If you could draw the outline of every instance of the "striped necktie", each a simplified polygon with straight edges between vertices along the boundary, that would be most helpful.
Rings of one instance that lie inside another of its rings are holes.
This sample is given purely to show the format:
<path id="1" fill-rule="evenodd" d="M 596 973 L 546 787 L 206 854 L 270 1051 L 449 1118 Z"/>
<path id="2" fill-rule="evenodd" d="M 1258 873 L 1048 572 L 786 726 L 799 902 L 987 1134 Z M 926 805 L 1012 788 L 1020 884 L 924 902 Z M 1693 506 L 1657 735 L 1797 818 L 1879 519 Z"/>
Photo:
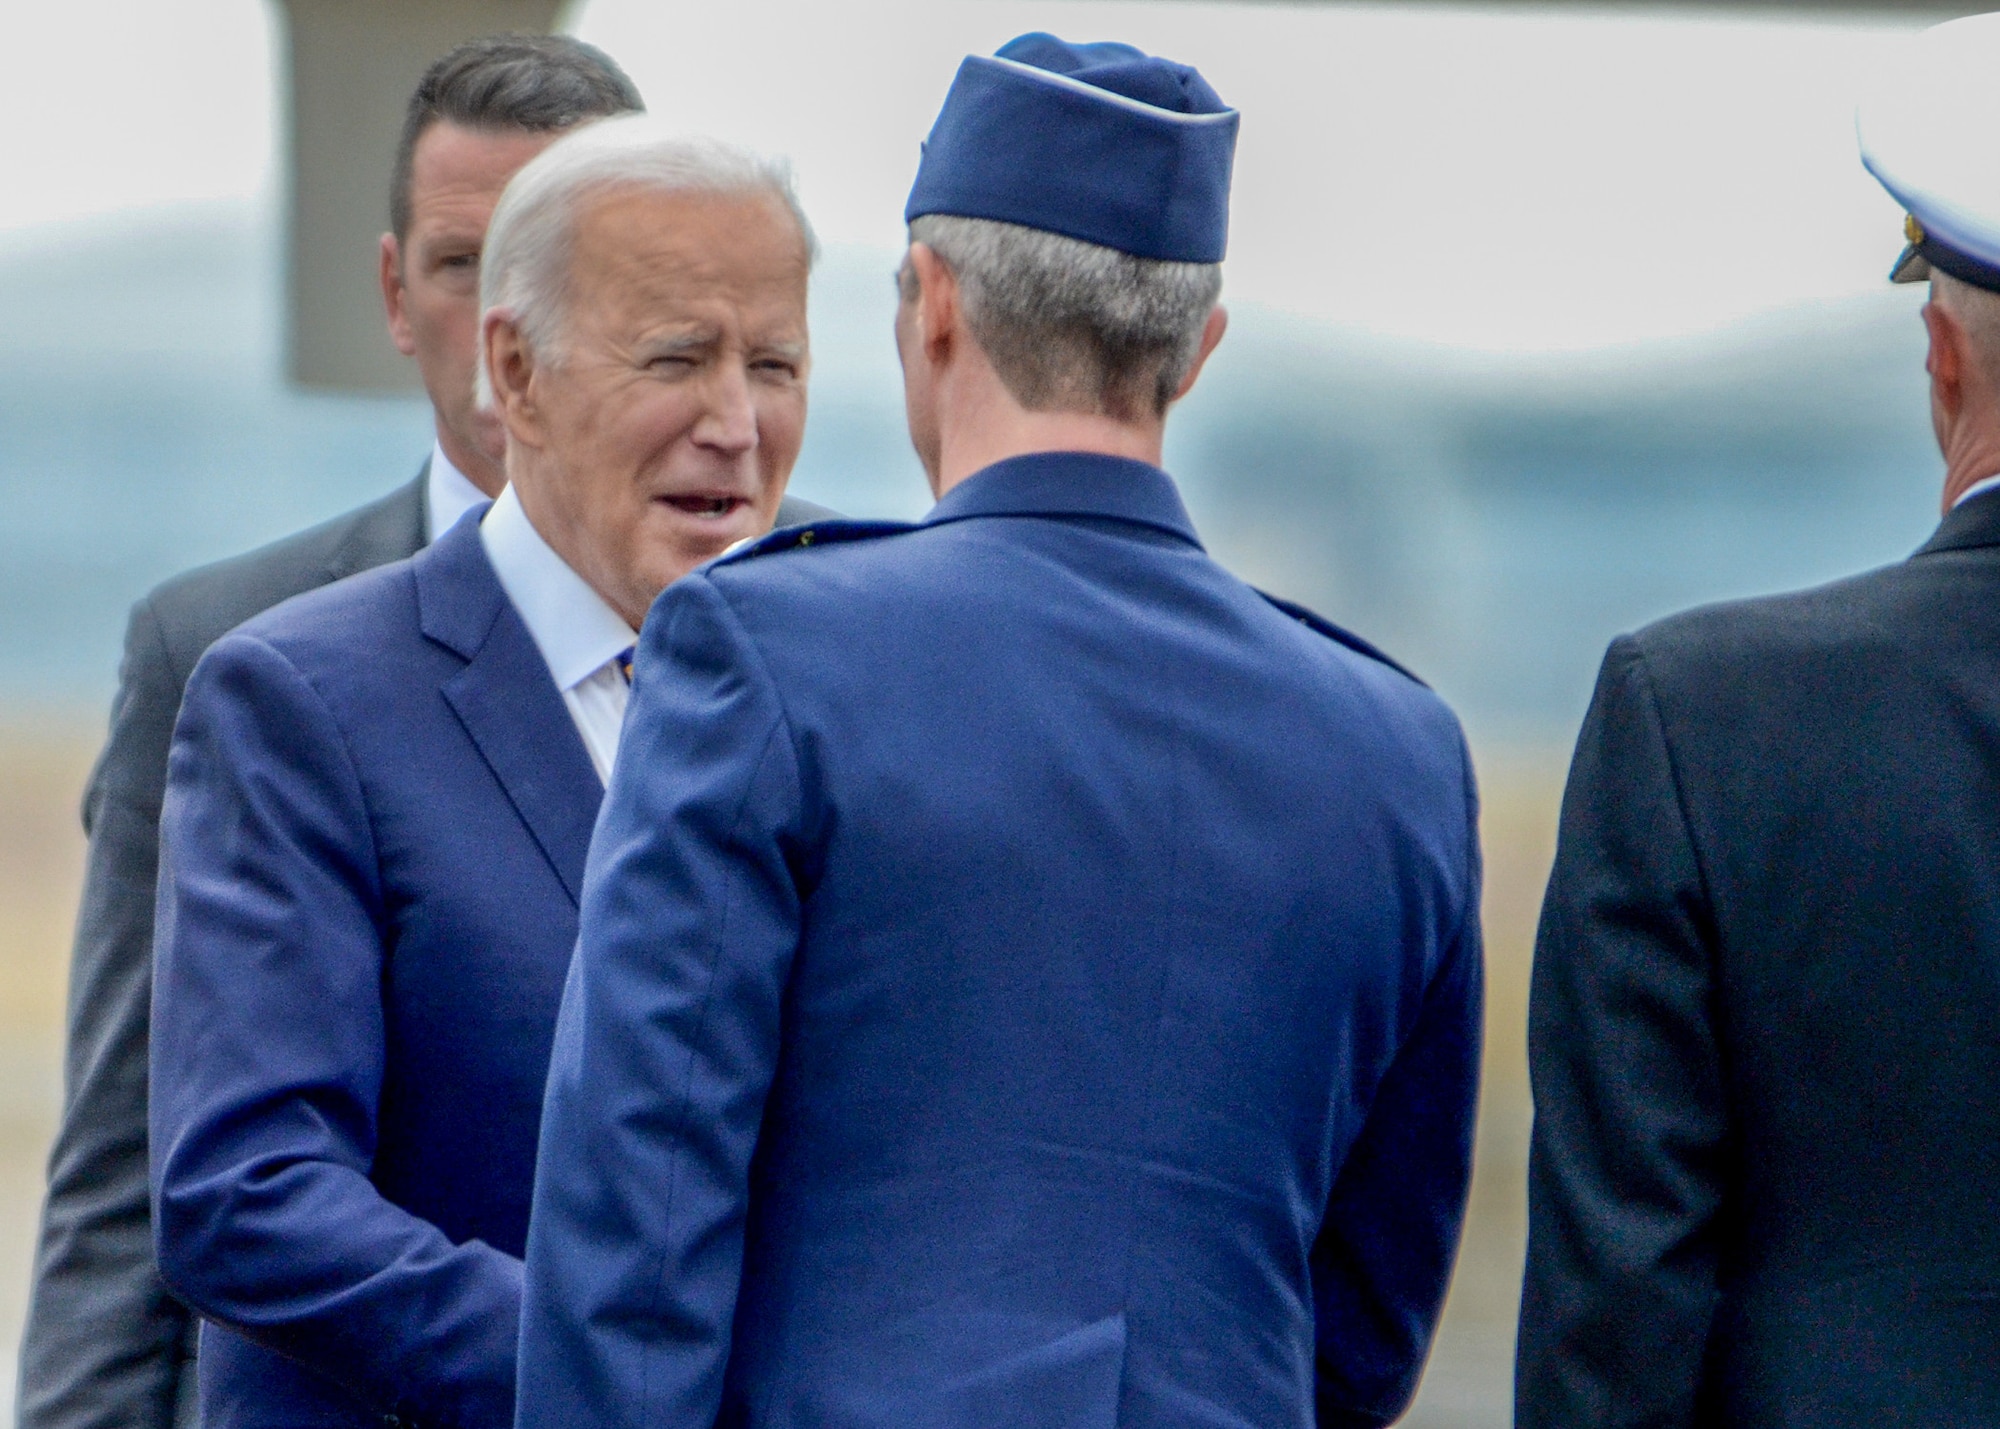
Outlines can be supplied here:
<path id="1" fill-rule="evenodd" d="M 633 674 L 633 661 L 637 646 L 628 646 L 615 657 L 619 669 L 627 685 L 631 685 Z"/>

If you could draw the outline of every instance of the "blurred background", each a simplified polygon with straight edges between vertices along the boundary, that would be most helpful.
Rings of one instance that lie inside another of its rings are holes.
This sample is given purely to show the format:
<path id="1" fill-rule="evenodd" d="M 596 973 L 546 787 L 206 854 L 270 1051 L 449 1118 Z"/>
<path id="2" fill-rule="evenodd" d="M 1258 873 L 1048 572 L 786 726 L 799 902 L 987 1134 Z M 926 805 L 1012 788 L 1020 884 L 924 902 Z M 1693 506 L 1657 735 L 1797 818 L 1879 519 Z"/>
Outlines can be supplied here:
<path id="1" fill-rule="evenodd" d="M 815 280 L 813 415 L 793 490 L 857 516 L 919 517 L 929 501 L 905 439 L 889 328 L 902 199 L 957 58 L 1037 27 L 1075 39 L 1119 38 L 1197 65 L 1244 114 L 1226 293 L 1232 330 L 1173 426 L 1168 457 L 1213 552 L 1244 576 L 1353 627 L 1432 681 L 1464 715 L 1484 780 L 1491 999 L 1478 1184 L 1452 1304 L 1411 1424 L 1479 1429 L 1506 1423 L 1529 1118 L 1523 1045 L 1528 956 L 1567 754 L 1604 645 L 1615 633 L 1690 604 L 1820 581 L 1907 555 L 1935 524 L 1941 466 L 1930 443 L 1918 291 L 1886 285 L 1902 217 L 1856 162 L 1851 104 L 1882 47 L 1936 14 L 1876 9 L 1767 11 L 993 0 L 581 0 L 559 18 L 628 68 L 658 115 L 792 155 L 827 253 Z M 403 389 L 371 295 L 374 233 L 386 224 L 387 162 L 319 195 L 324 221 L 293 228 L 295 156 L 342 150 L 339 109 L 294 118 L 302 25 L 357 14 L 336 0 L 0 0 L 8 79 L 0 98 L 0 703 L 0 1415 L 8 1414 L 43 1162 L 60 1096 L 60 1028 L 81 851 L 76 802 L 106 722 L 125 608 L 158 579 L 332 515 L 410 478 L 428 450 L 428 408 Z M 405 56 L 388 89 L 399 99 L 430 51 Z M 345 312 L 302 331 L 313 298 Z M 341 352 L 311 350 L 345 320 Z"/>

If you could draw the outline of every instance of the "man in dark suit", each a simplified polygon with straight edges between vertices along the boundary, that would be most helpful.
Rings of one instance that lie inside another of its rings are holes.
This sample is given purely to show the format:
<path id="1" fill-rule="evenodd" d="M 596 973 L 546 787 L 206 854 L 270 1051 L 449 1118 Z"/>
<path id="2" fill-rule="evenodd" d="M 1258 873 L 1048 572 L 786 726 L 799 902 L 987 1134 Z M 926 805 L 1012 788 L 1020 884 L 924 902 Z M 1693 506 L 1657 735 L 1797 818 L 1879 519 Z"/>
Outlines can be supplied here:
<path id="1" fill-rule="evenodd" d="M 1529 1040 L 1536 1113 L 1531 1167 L 1529 1252 L 1518 1347 L 1517 1424 L 1530 1429 L 2000 1424 L 2000 843 L 2000 190 L 1991 183 L 2000 16 L 1934 31 L 1863 119 L 1864 159 L 1913 217 L 1898 280 L 1931 279 L 1928 364 L 1935 428 L 1946 460 L 1942 524 L 1909 561 L 1807 592 L 1710 607 L 1660 622 L 1612 644 L 1576 751 L 1535 957 Z"/>
<path id="2" fill-rule="evenodd" d="M 1218 290 L 1236 119 L 1195 71 L 1116 45 L 1074 46 L 1037 34 L 964 64 L 921 160 L 897 325 L 913 436 L 940 501 L 918 526 L 819 524 L 782 534 L 677 583 L 648 616 L 624 750 L 590 854 L 580 940 L 551 1072 L 526 1274 L 519 1423 L 525 1429 L 652 1424 L 997 1429 L 1020 1426 L 1389 1424 L 1412 1394 L 1448 1278 L 1466 1188 L 1477 1061 L 1480 973 L 1473 782 L 1457 722 L 1423 686 L 1360 642 L 1237 581 L 1205 556 L 1160 457 L 1165 415 L 1224 330 Z"/>
<path id="3" fill-rule="evenodd" d="M 507 489 L 416 557 L 289 600 L 217 641 L 191 676 L 174 742 L 163 814 L 153 1033 L 152 1149 L 158 1258 L 168 1284 L 204 1316 L 199 1375 L 203 1423 L 218 1426 L 421 1424 L 506 1429 L 513 1417 L 520 1278 L 543 1086 L 594 817 L 617 750 L 636 628 L 653 596 L 692 565 L 771 527 L 803 435 L 807 370 L 806 295 L 812 240 L 780 167 L 629 119 L 603 121 L 563 138 L 514 177 L 492 217 L 480 275 L 487 382 L 505 421 Z"/>
<path id="4" fill-rule="evenodd" d="M 392 335 L 418 367 L 434 405 L 437 441 L 418 478 L 368 506 L 260 550 L 177 578 L 146 595 L 132 611 L 110 734 L 83 803 L 90 857 L 72 960 L 64 1113 L 54 1149 L 19 1375 L 18 1423 L 26 1429 L 156 1429 L 192 1420 L 194 1332 L 190 1314 L 163 1288 L 154 1261 L 146 1176 L 147 1069 L 157 831 L 169 742 L 184 683 L 203 651 L 224 631 L 293 595 L 412 554 L 503 485 L 497 430 L 473 410 L 477 259 L 486 221 L 508 177 L 560 131 L 583 118 L 641 107 L 630 82 L 604 54 L 566 38 L 511 37 L 468 44 L 430 66 L 409 105 L 391 196 L 392 231 L 383 237 L 384 288 Z"/>

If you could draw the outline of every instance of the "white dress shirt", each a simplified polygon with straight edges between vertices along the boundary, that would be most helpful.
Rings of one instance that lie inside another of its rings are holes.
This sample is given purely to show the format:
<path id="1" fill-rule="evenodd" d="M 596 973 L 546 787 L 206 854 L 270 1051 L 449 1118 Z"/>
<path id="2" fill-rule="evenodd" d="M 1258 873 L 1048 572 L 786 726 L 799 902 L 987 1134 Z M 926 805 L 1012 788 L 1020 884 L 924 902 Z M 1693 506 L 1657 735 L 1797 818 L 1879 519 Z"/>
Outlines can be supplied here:
<path id="1" fill-rule="evenodd" d="M 2000 486 L 2000 473 L 1976 482 L 1965 490 L 1953 503 L 1954 509 L 1976 496 L 1981 495 Z"/>
<path id="2" fill-rule="evenodd" d="M 426 542 L 433 542 L 456 523 L 468 510 L 488 500 L 487 496 L 452 463 L 440 444 L 435 443 L 429 464 L 426 488 Z"/>
<path id="3" fill-rule="evenodd" d="M 480 537 L 502 587 L 544 659 L 600 776 L 608 784 L 630 689 L 617 660 L 636 643 L 637 634 L 607 602 L 563 561 L 535 529 L 511 486 L 505 489 L 481 522 Z"/>

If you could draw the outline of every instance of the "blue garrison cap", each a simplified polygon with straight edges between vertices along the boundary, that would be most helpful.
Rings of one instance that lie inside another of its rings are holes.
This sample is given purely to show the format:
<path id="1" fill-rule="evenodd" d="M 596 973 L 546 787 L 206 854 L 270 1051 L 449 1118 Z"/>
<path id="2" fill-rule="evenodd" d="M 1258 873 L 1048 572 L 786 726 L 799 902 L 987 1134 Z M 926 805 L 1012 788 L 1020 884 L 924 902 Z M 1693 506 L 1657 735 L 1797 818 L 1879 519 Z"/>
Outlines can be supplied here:
<path id="1" fill-rule="evenodd" d="M 1987 14 L 1941 24 L 1892 48 L 1857 107 L 1857 128 L 1863 164 L 1906 211 L 1905 233 L 1908 244 L 1891 269 L 1892 282 L 1922 282 L 1936 269 L 1989 291 L 2000 292 L 2000 91 L 1993 78 L 2000 70 L 2000 14 Z"/>
<path id="2" fill-rule="evenodd" d="M 1226 250 L 1229 188 L 1239 114 L 1226 106 L 1196 70 L 1114 43 L 1073 45 L 1041 32 L 1011 40 L 992 57 L 970 56 L 963 61 L 927 141 L 904 219 L 939 214 L 998 220 L 1050 231 L 1148 259 L 1204 263 L 1221 262 Z"/>

